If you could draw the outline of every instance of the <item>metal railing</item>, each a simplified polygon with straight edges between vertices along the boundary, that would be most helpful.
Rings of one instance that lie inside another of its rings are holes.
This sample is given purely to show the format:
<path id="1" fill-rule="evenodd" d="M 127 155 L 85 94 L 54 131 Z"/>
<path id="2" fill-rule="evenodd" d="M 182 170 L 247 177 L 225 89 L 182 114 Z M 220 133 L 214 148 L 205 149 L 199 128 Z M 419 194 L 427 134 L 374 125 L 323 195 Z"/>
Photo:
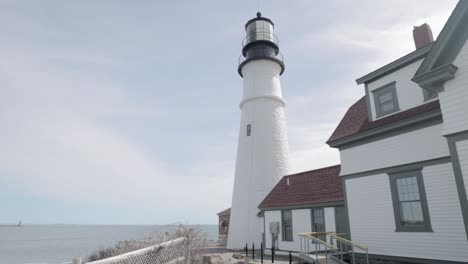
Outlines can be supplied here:
<path id="1" fill-rule="evenodd" d="M 303 233 L 299 234 L 300 240 L 300 252 L 299 257 L 307 261 L 311 261 L 314 263 L 318 263 L 320 258 L 324 258 L 326 263 L 330 260 L 334 252 L 338 252 L 339 249 L 335 246 L 317 237 L 320 235 L 324 235 L 326 233 L 313 232 L 308 233 Z"/>
<path id="2" fill-rule="evenodd" d="M 310 232 L 308 233 L 303 233 L 299 234 L 301 239 L 300 244 L 300 255 L 304 260 L 311 259 L 318 261 L 320 257 L 324 258 L 326 264 L 330 258 L 339 263 L 348 263 L 344 261 L 348 258 L 351 264 L 356 264 L 356 253 L 362 254 L 361 263 L 369 264 L 368 247 L 359 243 L 357 243 L 343 237 L 346 233 L 324 232 Z M 324 237 L 324 239 L 320 239 L 319 237 Z"/>
<path id="3" fill-rule="evenodd" d="M 363 253 L 365 256 L 365 258 L 362 258 L 361 263 L 364 263 L 369 264 L 368 249 L 368 247 L 359 243 L 346 239 L 340 236 L 340 234 L 332 233 L 329 236 L 333 244 L 333 240 L 334 240 L 339 250 L 337 258 L 338 256 L 342 261 L 343 259 L 343 254 L 344 252 L 348 252 L 348 254 L 351 254 L 351 258 L 352 262 L 351 263 L 355 264 L 356 262 L 355 254 L 357 249 L 362 251 L 358 253 Z"/>
<path id="4" fill-rule="evenodd" d="M 269 50 L 268 50 L 261 48 L 252 48 L 254 51 L 253 55 L 246 57 L 245 57 L 242 55 L 239 56 L 238 61 L 238 65 L 241 65 L 245 61 L 249 59 L 258 58 L 269 58 L 277 60 L 283 63 L 284 63 L 284 57 L 282 53 L 280 52 L 279 52 L 276 54 L 273 53 Z"/>
<path id="5" fill-rule="evenodd" d="M 227 235 L 218 235 L 203 233 L 205 234 L 201 234 L 200 237 L 205 240 L 205 247 L 210 248 L 225 248 L 227 244 Z"/>

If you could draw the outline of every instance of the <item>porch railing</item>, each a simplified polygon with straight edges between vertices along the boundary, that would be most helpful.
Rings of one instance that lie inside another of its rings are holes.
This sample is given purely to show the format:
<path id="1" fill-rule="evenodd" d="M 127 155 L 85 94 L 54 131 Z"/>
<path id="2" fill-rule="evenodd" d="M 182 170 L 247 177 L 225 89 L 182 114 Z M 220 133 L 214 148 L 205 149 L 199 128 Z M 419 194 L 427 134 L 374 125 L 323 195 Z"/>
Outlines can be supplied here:
<path id="1" fill-rule="evenodd" d="M 328 232 L 309 232 L 299 234 L 300 240 L 300 257 L 307 261 L 315 263 L 332 263 L 349 263 L 344 260 L 348 260 L 351 264 L 357 264 L 356 259 L 356 254 L 361 254 L 360 263 L 364 263 L 369 264 L 368 251 L 368 247 L 359 243 L 343 238 L 347 234 L 342 233 Z"/>

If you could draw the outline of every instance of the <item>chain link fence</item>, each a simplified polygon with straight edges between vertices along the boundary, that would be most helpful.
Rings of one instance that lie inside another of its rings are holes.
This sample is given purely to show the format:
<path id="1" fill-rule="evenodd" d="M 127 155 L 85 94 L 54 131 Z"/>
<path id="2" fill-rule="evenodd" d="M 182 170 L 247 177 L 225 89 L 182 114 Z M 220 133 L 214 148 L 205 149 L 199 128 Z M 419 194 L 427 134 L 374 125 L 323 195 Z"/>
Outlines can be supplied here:
<path id="1" fill-rule="evenodd" d="M 88 264 L 162 264 L 169 263 L 173 264 L 182 263 L 190 263 L 190 252 L 189 241 L 187 237 L 182 237 L 176 239 L 152 246 L 130 252 L 112 257 L 96 261 L 88 262 Z M 75 263 L 81 264 L 81 260 L 77 260 Z"/>

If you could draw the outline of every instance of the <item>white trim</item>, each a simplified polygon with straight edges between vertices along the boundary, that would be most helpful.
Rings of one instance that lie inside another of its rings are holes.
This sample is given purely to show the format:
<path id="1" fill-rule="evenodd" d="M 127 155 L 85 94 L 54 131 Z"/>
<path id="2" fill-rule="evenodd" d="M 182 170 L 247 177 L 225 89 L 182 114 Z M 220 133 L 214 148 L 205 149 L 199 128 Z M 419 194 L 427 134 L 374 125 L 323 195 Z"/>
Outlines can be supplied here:
<path id="1" fill-rule="evenodd" d="M 241 102 L 239 106 L 241 110 L 243 106 L 247 102 L 260 99 L 269 99 L 277 101 L 278 101 L 284 108 L 286 104 L 285 102 L 281 97 L 272 95 L 264 95 L 260 96 L 256 96 L 245 99 L 241 101 Z"/>

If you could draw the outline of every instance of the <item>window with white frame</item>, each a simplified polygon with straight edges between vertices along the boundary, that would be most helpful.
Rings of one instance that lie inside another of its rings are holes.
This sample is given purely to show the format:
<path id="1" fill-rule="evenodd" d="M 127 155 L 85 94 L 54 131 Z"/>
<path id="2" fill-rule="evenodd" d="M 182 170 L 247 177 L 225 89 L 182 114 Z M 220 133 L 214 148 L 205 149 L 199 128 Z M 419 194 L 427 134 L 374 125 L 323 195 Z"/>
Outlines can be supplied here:
<path id="1" fill-rule="evenodd" d="M 374 101 L 375 105 L 376 115 L 378 117 L 384 116 L 399 110 L 399 106 L 398 101 L 396 90 L 396 82 L 392 82 L 379 88 L 372 91 L 373 93 Z"/>
<path id="2" fill-rule="evenodd" d="M 413 171 L 391 174 L 389 175 L 390 179 L 392 196 L 396 226 L 396 231 L 401 232 L 432 232 L 429 215 L 422 174 L 421 170 Z"/>

